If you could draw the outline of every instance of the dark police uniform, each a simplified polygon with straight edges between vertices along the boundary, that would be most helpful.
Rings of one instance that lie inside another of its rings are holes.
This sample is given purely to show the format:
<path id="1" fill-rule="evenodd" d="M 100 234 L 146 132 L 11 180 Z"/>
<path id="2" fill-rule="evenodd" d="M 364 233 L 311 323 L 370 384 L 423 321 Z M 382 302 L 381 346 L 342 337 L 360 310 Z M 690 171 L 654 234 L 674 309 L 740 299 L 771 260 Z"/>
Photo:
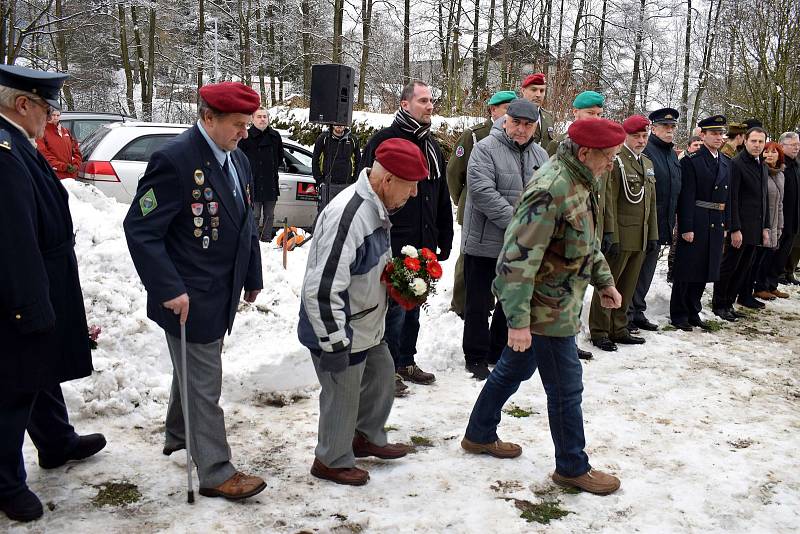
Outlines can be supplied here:
<path id="1" fill-rule="evenodd" d="M 705 284 L 719 280 L 724 235 L 729 226 L 729 172 L 730 160 L 719 151 L 716 157 L 703 145 L 697 152 L 686 155 L 681 161 L 682 184 L 677 206 L 677 228 L 678 236 L 673 276 L 674 280 L 670 304 L 670 317 L 673 324 L 686 324 L 697 325 L 701 308 L 701 298 Z M 718 114 L 697 123 L 702 129 L 724 128 L 726 119 Z M 689 243 L 682 238 L 683 233 L 694 232 L 693 242 Z"/>
<path id="2" fill-rule="evenodd" d="M 218 403 L 221 386 L 221 340 L 232 327 L 242 291 L 262 288 L 261 262 L 257 230 L 251 207 L 252 177 L 248 158 L 238 149 L 229 153 L 239 179 L 240 198 L 235 197 L 231 176 L 219 161 L 197 124 L 196 125 L 168 143 L 152 156 L 124 222 L 124 227 L 131 256 L 148 295 L 147 316 L 165 330 L 175 370 L 180 370 L 178 351 L 180 331 L 179 317 L 162 304 L 187 292 L 190 302 L 186 326 L 191 426 L 194 430 L 192 450 L 202 488 L 217 486 L 235 474 L 226 438 L 223 415 Z M 174 372 L 171 398 L 167 416 L 166 449 L 183 448 L 183 422 L 178 384 L 178 373 Z M 203 368 L 207 376 L 195 376 Z"/>
<path id="3" fill-rule="evenodd" d="M 79 437 L 70 424 L 60 386 L 61 382 L 89 376 L 92 370 L 87 324 L 74 247 L 73 227 L 66 190 L 25 132 L 4 116 L 0 116 L 0 187 L 3 193 L 0 221 L 0 340 L 3 346 L 0 361 L 0 505 L 10 517 L 21 510 L 7 507 L 8 501 L 26 491 L 22 445 L 26 428 L 39 452 L 40 463 L 49 458 L 56 464 L 78 445 Z M 33 93 L 58 108 L 58 92 L 67 76 L 2 65 L 0 69 L 0 85 Z"/>

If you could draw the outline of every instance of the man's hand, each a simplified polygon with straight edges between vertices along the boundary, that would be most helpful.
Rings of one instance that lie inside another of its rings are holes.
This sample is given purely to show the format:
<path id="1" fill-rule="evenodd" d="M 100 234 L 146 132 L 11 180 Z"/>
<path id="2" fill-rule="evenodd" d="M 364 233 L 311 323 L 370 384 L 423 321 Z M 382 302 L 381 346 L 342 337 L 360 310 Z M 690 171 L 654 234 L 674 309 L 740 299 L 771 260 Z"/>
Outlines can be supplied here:
<path id="1" fill-rule="evenodd" d="M 439 249 L 439 253 L 437 255 L 437 260 L 441 262 L 445 261 L 449 258 L 451 251 L 450 249 L 445 250 L 443 249 Z"/>
<path id="2" fill-rule="evenodd" d="M 259 289 L 255 289 L 253 290 L 249 290 L 244 292 L 244 297 L 243 297 L 245 302 L 251 303 L 255 302 L 256 299 L 261 290 Z"/>
<path id="3" fill-rule="evenodd" d="M 766 228 L 762 230 L 762 242 L 764 247 L 765 247 L 769 246 L 770 242 L 770 229 Z"/>
<path id="4" fill-rule="evenodd" d="M 517 352 L 523 352 L 530 348 L 532 341 L 531 331 L 529 327 L 525 327 L 521 328 L 508 328 L 508 346 Z"/>
<path id="5" fill-rule="evenodd" d="M 731 245 L 735 248 L 740 248 L 742 244 L 742 235 L 741 231 L 735 231 L 731 233 Z"/>
<path id="6" fill-rule="evenodd" d="M 694 239 L 694 232 L 688 232 L 680 234 L 683 240 L 689 243 L 692 243 Z"/>
<path id="7" fill-rule="evenodd" d="M 333 352 L 322 352 L 320 359 L 320 368 L 324 371 L 334 373 L 338 373 L 347 369 L 349 365 L 350 347 L 349 346 L 342 350 Z"/>
<path id="8" fill-rule="evenodd" d="M 601 244 L 601 251 L 604 255 L 608 252 L 612 245 L 613 237 L 613 233 L 604 233 L 602 237 Z"/>
<path id="9" fill-rule="evenodd" d="M 180 315 L 180 324 L 185 324 L 188 316 L 189 306 L 189 297 L 187 293 L 185 293 L 177 297 L 162 303 L 163 307 L 172 310 L 176 315 Z"/>
<path id="10" fill-rule="evenodd" d="M 646 253 L 649 254 L 657 250 L 658 250 L 659 244 L 658 240 L 649 240 L 647 244 L 646 249 Z"/>
<path id="11" fill-rule="evenodd" d="M 622 303 L 622 296 L 613 285 L 600 290 L 599 293 L 602 308 L 615 309 L 620 308 Z"/>
<path id="12" fill-rule="evenodd" d="M 77 167 L 73 164 L 67 164 L 66 170 L 68 173 L 72 173 L 76 171 L 77 169 Z"/>
<path id="13" fill-rule="evenodd" d="M 608 248 L 604 254 L 607 259 L 612 259 L 618 257 L 620 253 L 620 243 L 612 243 Z"/>

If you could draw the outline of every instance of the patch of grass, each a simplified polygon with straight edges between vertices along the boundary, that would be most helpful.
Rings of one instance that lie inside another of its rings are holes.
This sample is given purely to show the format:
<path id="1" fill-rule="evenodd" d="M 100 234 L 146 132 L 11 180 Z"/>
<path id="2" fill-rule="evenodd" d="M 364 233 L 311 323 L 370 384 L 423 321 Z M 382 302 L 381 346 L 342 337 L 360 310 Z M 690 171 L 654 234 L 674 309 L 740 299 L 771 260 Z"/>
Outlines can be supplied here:
<path id="1" fill-rule="evenodd" d="M 520 418 L 528 417 L 534 412 L 528 411 L 524 409 L 512 404 L 508 409 L 504 410 L 507 414 L 513 417 Z"/>
<path id="2" fill-rule="evenodd" d="M 713 332 L 717 332 L 723 329 L 723 324 L 721 321 L 711 320 L 707 320 L 709 321 L 705 321 L 706 325 L 707 325 L 705 329 L 706 331 Z"/>
<path id="3" fill-rule="evenodd" d="M 661 329 L 663 331 L 675 331 L 677 330 L 673 325 L 669 324 L 662 326 Z"/>
<path id="4" fill-rule="evenodd" d="M 433 447 L 433 442 L 429 438 L 422 436 L 415 435 L 410 437 L 412 444 L 416 446 L 429 447 Z"/>
<path id="5" fill-rule="evenodd" d="M 123 481 L 121 482 L 109 481 L 95 486 L 99 491 L 92 501 L 94 505 L 99 507 L 106 506 L 123 506 L 141 501 L 142 495 L 137 486 L 133 484 Z"/>
<path id="6" fill-rule="evenodd" d="M 564 487 L 560 488 L 562 493 L 572 495 L 576 495 L 582 493 L 582 489 L 575 487 Z"/>
<path id="7" fill-rule="evenodd" d="M 542 524 L 549 524 L 550 521 L 560 519 L 573 512 L 560 508 L 560 501 L 545 501 L 535 504 L 525 500 L 514 499 L 515 506 L 523 513 L 519 516 L 529 522 L 536 522 Z"/>
<path id="8" fill-rule="evenodd" d="M 387 425 L 383 427 L 384 432 L 397 431 L 398 429 L 399 428 L 394 426 L 388 425 Z"/>

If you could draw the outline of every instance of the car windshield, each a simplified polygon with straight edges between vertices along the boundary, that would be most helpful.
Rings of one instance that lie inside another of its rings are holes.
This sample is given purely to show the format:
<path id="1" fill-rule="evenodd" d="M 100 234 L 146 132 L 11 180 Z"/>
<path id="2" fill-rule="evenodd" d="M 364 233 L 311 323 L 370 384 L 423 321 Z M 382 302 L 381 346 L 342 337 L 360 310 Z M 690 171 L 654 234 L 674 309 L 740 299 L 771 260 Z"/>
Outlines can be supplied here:
<path id="1" fill-rule="evenodd" d="M 85 160 L 91 159 L 91 154 L 101 141 L 111 130 L 107 125 L 103 125 L 93 132 L 85 139 L 80 144 L 81 151 Z"/>

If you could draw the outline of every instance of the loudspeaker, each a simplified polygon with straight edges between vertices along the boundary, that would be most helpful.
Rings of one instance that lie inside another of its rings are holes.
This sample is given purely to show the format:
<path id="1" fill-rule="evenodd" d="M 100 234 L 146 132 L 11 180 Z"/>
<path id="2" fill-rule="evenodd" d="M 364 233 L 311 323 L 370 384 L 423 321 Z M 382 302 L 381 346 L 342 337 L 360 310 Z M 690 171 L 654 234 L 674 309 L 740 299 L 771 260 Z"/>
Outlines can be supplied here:
<path id="1" fill-rule="evenodd" d="M 318 64 L 312 66 L 310 103 L 309 122 L 350 126 L 352 121 L 354 78 L 354 68 L 339 64 Z"/>

